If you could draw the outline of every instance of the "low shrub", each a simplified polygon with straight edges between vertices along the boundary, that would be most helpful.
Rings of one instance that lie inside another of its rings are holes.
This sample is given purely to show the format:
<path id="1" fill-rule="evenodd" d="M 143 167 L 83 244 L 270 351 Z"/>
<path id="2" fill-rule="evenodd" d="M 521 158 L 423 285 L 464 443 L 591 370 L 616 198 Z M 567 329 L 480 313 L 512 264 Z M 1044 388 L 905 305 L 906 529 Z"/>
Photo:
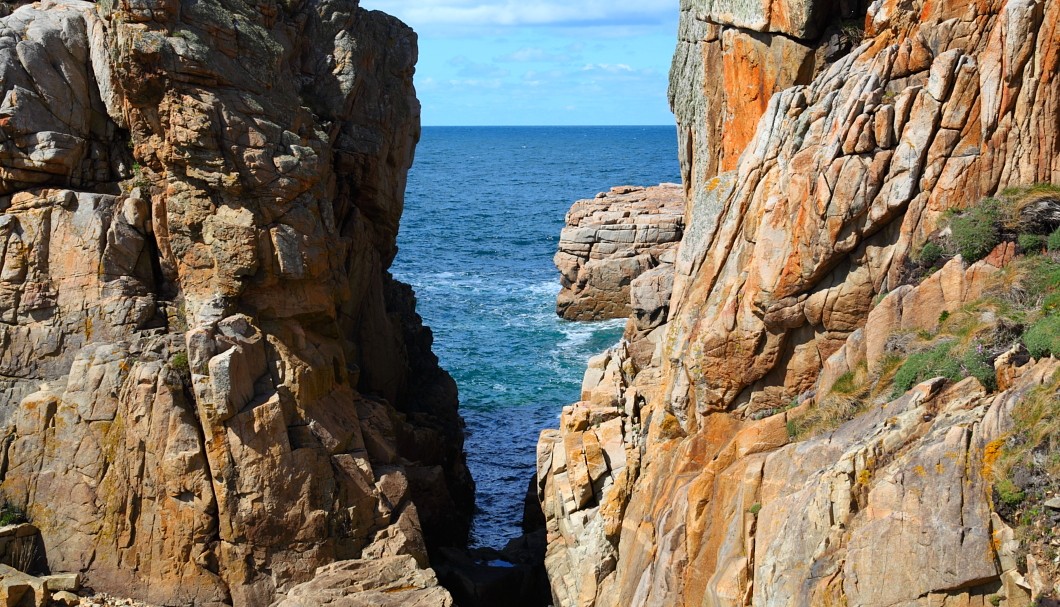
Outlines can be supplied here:
<path id="1" fill-rule="evenodd" d="M 1051 355 L 1060 355 L 1060 315 L 1054 314 L 1044 316 L 1030 326 L 1023 335 L 1023 341 L 1032 357 L 1039 358 Z"/>
<path id="2" fill-rule="evenodd" d="M 1040 235 L 1034 234 L 1020 234 L 1017 239 L 1018 246 L 1025 254 L 1039 254 L 1046 246 L 1046 238 Z"/>
<path id="3" fill-rule="evenodd" d="M 938 261 L 942 259 L 945 254 L 944 249 L 938 244 L 932 241 L 928 241 L 924 245 L 917 256 L 918 262 L 925 267 L 930 267 L 935 265 Z"/>
<path id="4" fill-rule="evenodd" d="M 0 526 L 3 526 L 28 522 L 28 517 L 23 509 L 10 503 L 3 503 L 0 507 Z"/>
<path id="5" fill-rule="evenodd" d="M 179 373 L 186 373 L 190 370 L 188 357 L 186 352 L 178 352 L 171 358 L 170 364 L 173 369 Z"/>
<path id="6" fill-rule="evenodd" d="M 988 198 L 953 219 L 950 226 L 954 245 L 966 262 L 972 263 L 983 258 L 993 250 L 1001 240 L 999 203 L 996 199 Z"/>

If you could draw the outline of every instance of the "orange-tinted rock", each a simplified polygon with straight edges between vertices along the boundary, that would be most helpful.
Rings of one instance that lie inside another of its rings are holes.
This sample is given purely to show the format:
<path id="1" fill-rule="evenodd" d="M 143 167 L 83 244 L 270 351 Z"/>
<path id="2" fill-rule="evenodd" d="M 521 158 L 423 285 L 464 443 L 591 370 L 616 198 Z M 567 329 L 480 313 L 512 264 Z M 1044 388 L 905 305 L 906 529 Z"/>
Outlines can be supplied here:
<path id="1" fill-rule="evenodd" d="M 997 372 L 1004 392 L 991 398 L 974 378 L 949 386 L 942 380 L 927 381 L 897 399 L 872 401 L 863 414 L 827 434 L 786 446 L 786 423 L 803 414 L 845 373 L 878 366 L 895 331 L 934 331 L 943 312 L 954 312 L 979 298 L 1016 251 L 1007 243 L 971 267 L 957 258 L 918 286 L 901 285 L 906 259 L 941 226 L 946 210 L 965 208 L 1008 186 L 1060 181 L 1060 135 L 1056 130 L 1059 2 L 1008 2 L 989 4 L 871 2 L 866 20 L 868 38 L 844 56 L 830 55 L 821 43 L 747 33 L 772 29 L 723 16 L 727 2 L 685 5 L 671 79 L 671 99 L 677 118 L 687 208 L 667 324 L 652 330 L 660 349 L 635 363 L 636 341 L 608 351 L 586 394 L 620 408 L 629 458 L 621 478 L 597 498 L 621 506 L 617 523 L 591 507 L 561 508 L 555 479 L 543 474 L 539 484 L 547 513 L 552 515 L 548 565 L 558 605 L 984 605 L 1008 591 L 1017 602 L 1031 586 L 998 543 L 983 465 L 983 449 L 1011 428 L 1010 408 L 1055 371 L 1055 361 L 1030 366 L 1016 354 L 998 359 Z M 750 37 L 742 57 L 725 55 L 740 37 Z M 563 427 L 552 441 L 581 430 Z M 599 558 L 583 562 L 592 545 Z"/>
<path id="2" fill-rule="evenodd" d="M 411 81 L 417 51 L 415 33 L 389 15 L 361 10 L 353 3 L 177 3 L 165 0 L 97 4 L 73 1 L 22 5 L 0 20 L 4 152 L 0 157 L 0 419 L 6 429 L 1 490 L 6 501 L 23 506 L 39 526 L 52 570 L 83 573 L 89 587 L 168 605 L 266 605 L 334 560 L 406 556 L 426 566 L 425 541 L 459 542 L 466 537 L 471 498 L 453 383 L 430 352 L 431 334 L 420 324 L 410 290 L 389 277 L 406 176 L 419 132 L 419 107 Z"/>

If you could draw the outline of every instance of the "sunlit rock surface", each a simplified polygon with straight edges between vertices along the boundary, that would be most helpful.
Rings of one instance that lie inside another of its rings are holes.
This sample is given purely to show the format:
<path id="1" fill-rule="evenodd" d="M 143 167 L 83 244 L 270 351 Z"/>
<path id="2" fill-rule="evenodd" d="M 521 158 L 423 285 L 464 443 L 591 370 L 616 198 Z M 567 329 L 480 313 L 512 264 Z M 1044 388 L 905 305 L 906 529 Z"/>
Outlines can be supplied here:
<path id="1" fill-rule="evenodd" d="M 274 2 L 152 0 L 145 2 L 46 2 L 21 6 L 0 20 L 0 196 L 0 417 L 5 427 L 0 489 L 7 501 L 21 505 L 41 531 L 52 570 L 81 572 L 94 589 L 166 605 L 267 605 L 315 575 L 317 568 L 348 559 L 401 559 L 403 574 L 428 586 L 426 543 L 458 544 L 466 539 L 472 495 L 453 383 L 430 352 L 431 336 L 416 314 L 410 289 L 389 277 L 405 182 L 419 133 L 419 107 L 411 81 L 417 50 L 415 33 L 389 15 L 361 10 L 354 1 Z M 426 592 L 447 605 L 444 589 Z"/>
<path id="2" fill-rule="evenodd" d="M 792 440 L 792 424 L 819 405 L 837 379 L 862 364 L 874 372 L 894 329 L 935 331 L 941 314 L 978 299 L 993 275 L 1012 261 L 1003 247 L 971 267 L 958 258 L 918 286 L 902 286 L 903 268 L 952 209 L 962 209 L 1006 187 L 1060 181 L 1059 2 L 874 2 L 866 7 L 780 1 L 766 7 L 723 1 L 684 3 L 669 92 L 678 122 L 686 201 L 684 234 L 677 253 L 667 324 L 645 331 L 627 328 L 627 340 L 590 362 L 581 402 L 564 410 L 560 430 L 543 433 L 539 448 L 539 493 L 549 524 L 548 568 L 557 605 L 865 605 L 1024 606 L 1032 593 L 1005 540 L 1013 532 L 996 516 L 984 474 L 985 446 L 1007 433 L 1013 403 L 1052 380 L 1057 363 L 999 358 L 998 393 L 991 396 L 974 378 L 952 385 L 929 380 L 820 435 Z"/>

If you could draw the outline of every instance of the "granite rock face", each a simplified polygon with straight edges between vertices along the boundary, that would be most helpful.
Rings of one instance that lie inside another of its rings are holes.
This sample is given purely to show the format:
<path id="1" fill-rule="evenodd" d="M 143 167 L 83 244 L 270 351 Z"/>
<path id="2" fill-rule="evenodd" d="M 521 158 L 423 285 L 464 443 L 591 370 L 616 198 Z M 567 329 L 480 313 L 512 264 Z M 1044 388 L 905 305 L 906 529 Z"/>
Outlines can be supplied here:
<path id="1" fill-rule="evenodd" d="M 393 556 L 379 559 L 344 561 L 325 566 L 318 570 L 314 579 L 291 589 L 286 598 L 276 603 L 274 607 L 452 607 L 453 603 L 447 591 L 439 586 L 433 571 L 420 569 L 412 556 Z"/>
<path id="2" fill-rule="evenodd" d="M 415 33 L 389 15 L 361 10 L 355 1 L 285 2 L 122 0 L 114 2 L 46 2 L 21 6 L 0 20 L 0 142 L 0 420 L 5 425 L 0 490 L 7 501 L 23 506 L 40 529 L 51 569 L 84 573 L 87 586 L 164 605 L 267 605 L 334 561 L 407 557 L 426 568 L 426 542 L 460 544 L 466 537 L 472 497 L 454 385 L 430 351 L 431 333 L 420 324 L 411 290 L 389 276 L 406 177 L 419 134 L 419 107 L 411 80 L 417 53 Z"/>
<path id="3" fill-rule="evenodd" d="M 683 231 L 683 193 L 680 186 L 671 183 L 652 187 L 619 186 L 600 194 L 594 199 L 576 201 L 568 213 L 554 261 L 561 274 L 562 289 L 557 298 L 557 313 L 568 320 L 595 320 L 627 317 L 631 312 L 631 290 L 639 293 L 644 306 L 653 306 L 646 315 L 664 318 L 666 314 L 661 297 L 651 292 L 664 290 L 673 283 L 665 275 L 672 276 L 675 250 Z M 644 280 L 639 287 L 633 284 L 642 275 L 654 269 L 656 278 Z"/>
<path id="4" fill-rule="evenodd" d="M 973 302 L 1014 253 L 1003 246 L 974 266 L 958 259 L 918 286 L 901 286 L 905 263 L 939 227 L 947 210 L 965 208 L 1007 187 L 1060 180 L 1059 1 L 1003 1 L 968 4 L 877 1 L 864 8 L 863 40 L 837 45 L 833 33 L 852 6 L 776 1 L 755 17 L 744 2 L 684 3 L 671 83 L 686 193 L 685 229 L 677 255 L 667 323 L 641 332 L 630 322 L 625 341 L 589 364 L 581 402 L 565 412 L 560 430 L 544 434 L 539 446 L 539 492 L 550 530 L 547 562 L 557 605 L 985 605 L 1001 595 L 1005 606 L 1031 601 L 1003 539 L 1010 531 L 993 513 L 983 472 L 984 445 L 1003 435 L 1012 403 L 1053 376 L 1055 360 L 998 368 L 1002 392 L 991 397 L 974 379 L 951 386 L 929 381 L 820 437 L 792 443 L 788 423 L 816 407 L 837 378 L 861 365 L 874 369 L 895 330 L 934 330 L 940 313 Z M 603 427 L 619 426 L 623 448 L 598 449 Z M 810 15 L 781 25 L 774 15 Z"/>

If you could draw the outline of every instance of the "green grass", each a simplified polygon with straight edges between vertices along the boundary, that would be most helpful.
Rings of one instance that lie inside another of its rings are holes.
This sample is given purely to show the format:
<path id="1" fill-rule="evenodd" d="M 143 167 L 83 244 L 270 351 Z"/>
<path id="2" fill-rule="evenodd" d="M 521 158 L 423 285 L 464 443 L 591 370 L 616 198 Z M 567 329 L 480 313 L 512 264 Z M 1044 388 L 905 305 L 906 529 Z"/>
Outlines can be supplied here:
<path id="1" fill-rule="evenodd" d="M 1008 198 L 1042 194 L 1060 194 L 1060 185 L 1056 185 L 1049 183 L 1037 183 L 1029 186 L 1018 186 L 1006 188 L 1001 192 L 1001 196 Z"/>
<path id="2" fill-rule="evenodd" d="M 919 383 L 935 377 L 943 377 L 952 381 L 959 381 L 970 376 L 976 377 L 988 390 L 996 390 L 996 373 L 981 344 L 976 341 L 964 349 L 956 340 L 949 340 L 938 344 L 930 349 L 910 355 L 899 368 L 895 376 L 892 397 L 897 398 Z"/>
<path id="3" fill-rule="evenodd" d="M 761 510 L 762 506 L 760 503 L 754 503 L 748 510 L 749 513 L 755 516 L 757 516 Z"/>
<path id="4" fill-rule="evenodd" d="M 836 379 L 836 380 L 832 387 L 832 391 L 841 394 L 853 394 L 857 389 L 855 381 L 855 373 L 852 371 L 848 371 Z"/>
<path id="5" fill-rule="evenodd" d="M 1049 235 L 1046 240 L 1046 245 L 1049 251 L 1052 252 L 1060 251 L 1060 227 Z"/>
<path id="6" fill-rule="evenodd" d="M 800 440 L 833 430 L 864 411 L 872 395 L 871 391 L 875 383 L 869 375 L 866 364 L 862 363 L 855 370 L 845 373 L 838 378 L 828 394 L 815 400 L 813 407 L 803 414 L 787 421 L 787 433 L 792 440 Z"/>

